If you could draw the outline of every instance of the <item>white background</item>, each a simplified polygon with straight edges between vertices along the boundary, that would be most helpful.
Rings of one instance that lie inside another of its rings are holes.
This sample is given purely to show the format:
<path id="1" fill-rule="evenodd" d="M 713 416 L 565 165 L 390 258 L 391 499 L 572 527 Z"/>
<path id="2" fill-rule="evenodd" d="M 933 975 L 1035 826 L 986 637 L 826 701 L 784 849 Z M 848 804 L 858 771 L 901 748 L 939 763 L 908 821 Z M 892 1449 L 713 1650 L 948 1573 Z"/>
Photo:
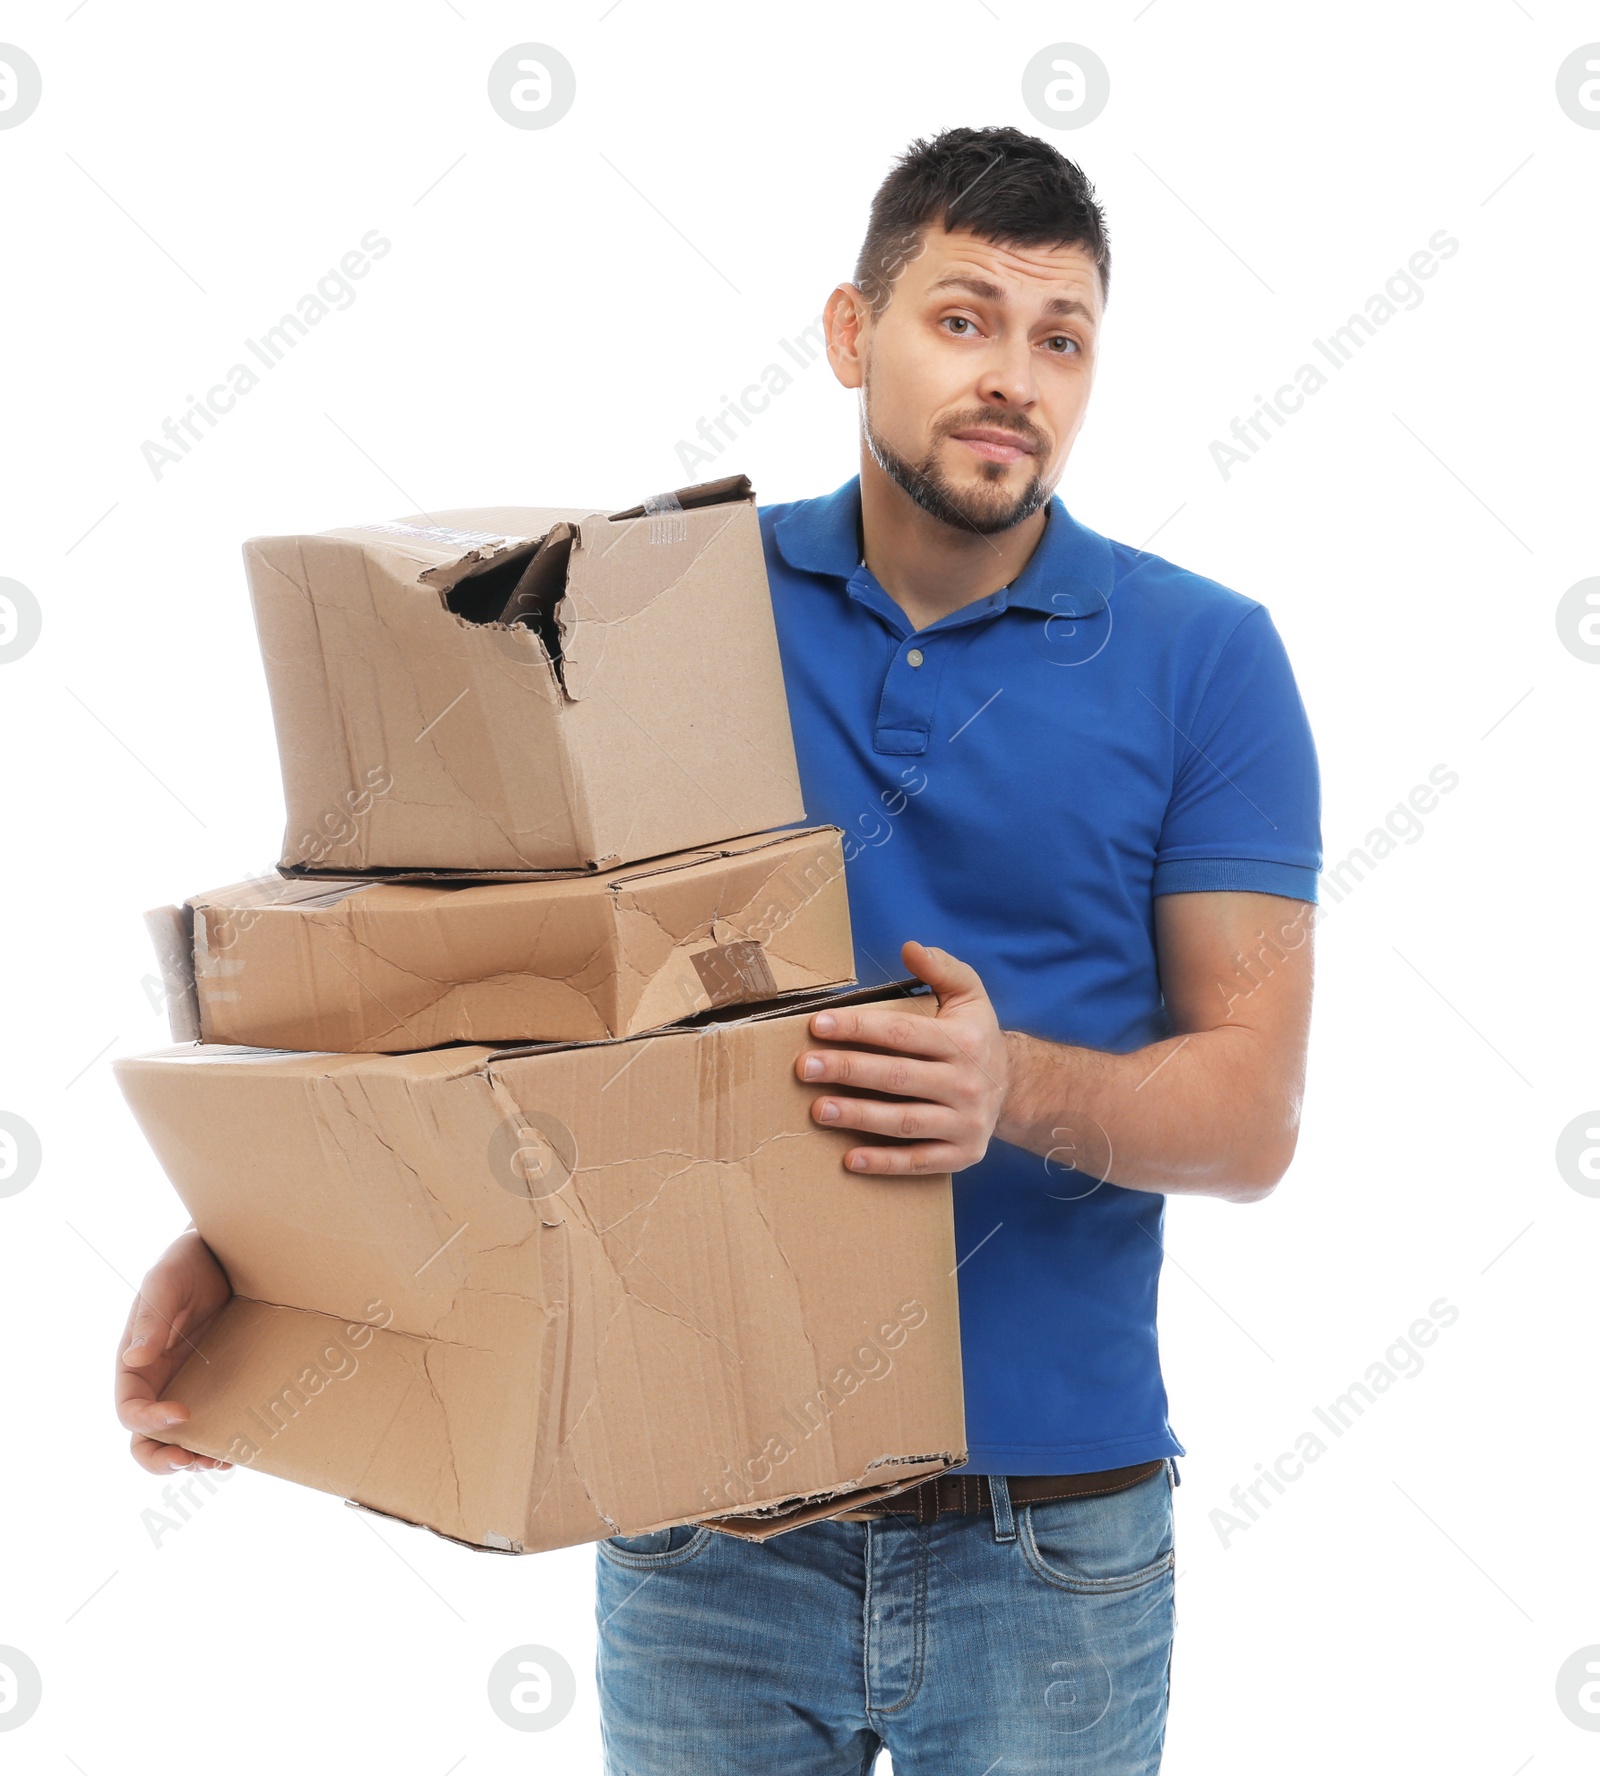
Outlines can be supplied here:
<path id="1" fill-rule="evenodd" d="M 43 606 L 43 639 L 0 673 L 7 1025 L 0 1106 L 39 1131 L 40 1175 L 0 1204 L 6 1455 L 0 1471 L 0 1636 L 43 1670 L 43 1707 L 0 1748 L 17 1774 L 186 1768 L 595 1771 L 590 1551 L 484 1558 L 269 1478 L 238 1473 L 156 1546 L 144 1519 L 162 1484 L 133 1467 L 109 1406 L 110 1361 L 133 1281 L 185 1218 L 116 1094 L 110 1058 L 164 1043 L 140 910 L 271 865 L 283 815 L 270 724 L 238 554 L 242 538 L 480 503 L 619 504 L 705 474 L 745 469 L 769 501 L 829 491 L 854 468 L 854 407 L 821 364 L 800 377 L 713 468 L 683 475 L 675 447 L 809 323 L 852 262 L 872 188 L 909 138 L 954 123 L 1036 123 L 1020 98 L 1023 65 L 1052 42 L 1086 43 L 1110 68 L 1111 102 L 1092 125 L 1053 137 L 1098 183 L 1116 254 L 1100 386 L 1061 491 L 1081 519 L 1263 599 L 1289 644 L 1321 749 L 1330 866 L 1442 764 L 1460 783 L 1325 919 L 1306 1126 L 1292 1174 L 1264 1206 L 1177 1205 L 1161 1322 L 1182 1463 L 1179 1606 L 1168 1772 L 1592 1771 L 1600 1744 L 1557 1708 L 1557 1669 L 1600 1635 L 1594 1516 L 1597 1201 L 1562 1180 L 1557 1134 L 1596 1104 L 1595 734 L 1600 668 L 1562 648 L 1554 617 L 1563 590 L 1594 573 L 1596 193 L 1600 140 L 1556 105 L 1557 66 L 1600 33 L 1600 7 L 1546 0 L 1301 7 L 1132 0 L 1054 7 L 999 0 L 824 8 L 445 0 L 258 6 L 2 3 L 0 30 L 44 71 L 38 112 L 0 137 L 1 570 Z M 372 228 L 393 250 L 263 384 L 157 480 L 140 449 Z M 1224 480 L 1208 448 L 1441 228 L 1460 251 L 1255 457 Z M 1400 1382 L 1251 1526 L 1223 1543 L 1211 1516 L 1442 1296 L 1460 1311 L 1415 1378 Z M 492 1661 L 529 1641 L 556 1648 L 579 1673 L 578 1706 L 548 1734 L 512 1733 L 484 1698 Z M 485 100 L 489 64 L 526 41 L 554 44 L 577 70 L 577 103 L 554 128 L 515 130 Z"/>

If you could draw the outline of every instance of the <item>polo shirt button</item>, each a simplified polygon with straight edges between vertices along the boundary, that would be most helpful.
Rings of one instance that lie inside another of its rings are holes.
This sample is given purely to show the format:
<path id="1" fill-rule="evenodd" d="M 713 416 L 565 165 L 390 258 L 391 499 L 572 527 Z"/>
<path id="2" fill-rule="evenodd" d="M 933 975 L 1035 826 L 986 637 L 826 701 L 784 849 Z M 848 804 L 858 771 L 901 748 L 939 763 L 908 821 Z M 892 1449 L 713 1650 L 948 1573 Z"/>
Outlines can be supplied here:
<path id="1" fill-rule="evenodd" d="M 920 649 L 912 648 L 906 655 L 907 663 L 914 668 L 919 667 L 923 663 L 924 655 Z"/>

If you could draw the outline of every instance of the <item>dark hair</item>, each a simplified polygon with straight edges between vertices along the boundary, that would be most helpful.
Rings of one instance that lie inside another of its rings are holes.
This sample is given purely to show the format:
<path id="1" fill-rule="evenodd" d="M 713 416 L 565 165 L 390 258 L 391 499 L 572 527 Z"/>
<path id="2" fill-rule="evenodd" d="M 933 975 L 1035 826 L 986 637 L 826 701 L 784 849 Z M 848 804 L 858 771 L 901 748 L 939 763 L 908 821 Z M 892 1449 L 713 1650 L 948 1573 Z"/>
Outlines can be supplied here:
<path id="1" fill-rule="evenodd" d="M 929 226 L 968 231 L 997 244 L 1021 246 L 1078 245 L 1089 251 L 1098 271 L 1103 297 L 1109 286 L 1110 254 L 1105 218 L 1092 186 L 1080 168 L 1045 141 L 1011 127 L 951 128 L 927 140 L 915 140 L 895 164 L 875 194 L 854 277 L 876 314 L 886 306 L 899 271 L 917 252 Z"/>

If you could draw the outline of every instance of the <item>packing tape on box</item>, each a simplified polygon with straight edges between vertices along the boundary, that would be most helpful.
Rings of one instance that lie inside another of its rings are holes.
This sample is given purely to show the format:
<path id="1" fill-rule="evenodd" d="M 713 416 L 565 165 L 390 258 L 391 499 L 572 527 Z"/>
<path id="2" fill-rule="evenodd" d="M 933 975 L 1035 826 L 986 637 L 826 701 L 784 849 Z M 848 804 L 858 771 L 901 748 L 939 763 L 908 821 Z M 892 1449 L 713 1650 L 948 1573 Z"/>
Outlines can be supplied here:
<path id="1" fill-rule="evenodd" d="M 643 511 L 650 518 L 649 540 L 652 544 L 681 542 L 687 539 L 687 527 L 681 503 L 674 492 L 647 496 L 642 503 Z"/>

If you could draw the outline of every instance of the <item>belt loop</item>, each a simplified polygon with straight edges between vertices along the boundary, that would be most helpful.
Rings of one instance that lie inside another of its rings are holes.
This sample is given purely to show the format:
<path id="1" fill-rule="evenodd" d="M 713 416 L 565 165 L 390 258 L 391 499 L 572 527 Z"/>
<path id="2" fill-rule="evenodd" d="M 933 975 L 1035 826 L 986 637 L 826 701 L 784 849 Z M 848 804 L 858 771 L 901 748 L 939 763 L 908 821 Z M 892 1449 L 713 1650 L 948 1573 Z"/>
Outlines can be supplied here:
<path id="1" fill-rule="evenodd" d="M 995 1524 L 995 1538 L 997 1542 L 1004 1543 L 1016 1540 L 1017 1534 L 1007 1480 L 1004 1475 L 989 1475 L 988 1480 L 990 1498 Z"/>
<path id="2" fill-rule="evenodd" d="M 1171 1486 L 1175 1488 L 1181 1484 L 1181 1476 L 1176 1458 L 1168 1456 L 1167 1460 L 1169 1469 Z"/>

